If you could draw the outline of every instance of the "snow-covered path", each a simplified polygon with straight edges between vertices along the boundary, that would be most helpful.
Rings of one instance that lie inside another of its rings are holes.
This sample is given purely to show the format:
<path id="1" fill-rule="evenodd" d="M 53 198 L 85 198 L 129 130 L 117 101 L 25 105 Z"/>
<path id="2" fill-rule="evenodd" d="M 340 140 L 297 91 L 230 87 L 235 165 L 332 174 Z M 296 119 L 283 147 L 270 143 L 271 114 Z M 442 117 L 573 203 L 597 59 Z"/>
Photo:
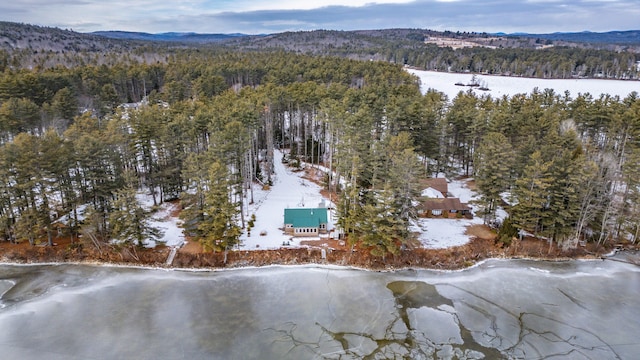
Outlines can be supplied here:
<path id="1" fill-rule="evenodd" d="M 292 207 L 305 207 L 310 208 L 317 207 L 323 199 L 320 193 L 321 187 L 312 182 L 301 178 L 303 172 L 296 173 L 287 168 L 282 162 L 283 153 L 277 149 L 274 154 L 274 166 L 275 174 L 272 178 L 273 184 L 269 190 L 263 191 L 259 186 L 254 184 L 254 204 L 249 205 L 249 217 L 254 213 L 257 219 L 249 237 L 245 231 L 241 237 L 241 249 L 271 249 L 281 247 L 283 243 L 288 241 L 292 246 L 299 245 L 291 241 L 291 236 L 285 235 L 282 229 L 284 225 L 284 209 Z M 265 232 L 267 233 L 263 236 L 259 235 Z"/>

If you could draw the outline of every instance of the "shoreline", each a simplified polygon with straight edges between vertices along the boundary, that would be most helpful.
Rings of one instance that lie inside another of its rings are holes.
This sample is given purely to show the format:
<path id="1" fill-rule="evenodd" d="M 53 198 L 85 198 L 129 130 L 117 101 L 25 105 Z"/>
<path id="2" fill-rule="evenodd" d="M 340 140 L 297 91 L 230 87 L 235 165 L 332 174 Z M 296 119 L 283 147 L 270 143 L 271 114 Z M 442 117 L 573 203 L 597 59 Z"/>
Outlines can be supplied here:
<path id="1" fill-rule="evenodd" d="M 223 273 L 236 271 L 253 270 L 272 269 L 276 268 L 281 269 L 308 269 L 331 270 L 354 271 L 384 273 L 392 273 L 408 271 L 428 271 L 440 273 L 459 273 L 477 268 L 490 261 L 522 261 L 555 263 L 576 261 L 593 262 L 599 262 L 607 260 L 616 261 L 607 254 L 601 257 L 554 258 L 514 257 L 496 257 L 483 259 L 467 267 L 457 268 L 429 268 L 413 267 L 397 268 L 375 269 L 355 266 L 353 265 L 339 265 L 328 263 L 315 263 L 285 264 L 275 263 L 264 265 L 248 266 L 226 267 L 195 267 L 153 266 L 130 263 L 117 263 L 90 261 L 48 262 L 11 262 L 4 259 L 0 259 L 0 266 L 18 266 L 22 267 L 41 266 L 63 266 L 67 265 L 140 270 L 149 270 L 171 272 L 200 273 Z M 640 266 L 640 264 L 636 264 L 628 261 L 617 261 L 626 264 Z M 639 251 L 634 249 L 628 250 L 623 248 L 622 252 L 629 251 Z"/>
<path id="2" fill-rule="evenodd" d="M 140 265 L 129 263 L 118 263 L 96 262 L 91 261 L 83 262 L 69 261 L 71 262 L 10 262 L 0 259 L 0 266 L 21 266 L 25 267 L 38 266 L 63 266 L 67 265 L 76 266 L 89 266 L 111 268 L 145 270 L 157 270 L 169 272 L 191 272 L 195 273 L 218 272 L 226 272 L 248 270 L 255 270 L 279 268 L 282 269 L 293 268 L 331 270 L 347 270 L 382 273 L 389 273 L 407 271 L 429 271 L 447 273 L 454 273 L 461 272 L 473 269 L 491 261 L 515 261 L 548 262 L 553 263 L 562 262 L 577 261 L 594 262 L 608 260 L 605 258 L 561 258 L 556 259 L 512 257 L 513 258 L 501 257 L 486 258 L 468 267 L 453 269 L 420 268 L 416 267 L 385 269 L 373 269 L 365 268 L 349 265 L 340 265 L 325 263 L 285 264 L 272 264 L 260 266 L 231 267 L 217 268 L 194 268 L 150 266 Z"/>
<path id="3" fill-rule="evenodd" d="M 583 261 L 605 260 L 623 251 L 638 251 L 638 245 L 621 248 L 610 246 L 603 246 L 596 250 L 583 248 L 572 249 L 565 252 L 554 246 L 548 254 L 548 246 L 546 242 L 529 241 L 527 247 L 517 244 L 502 249 L 490 241 L 477 238 L 465 245 L 443 249 L 416 249 L 403 251 L 397 255 L 388 255 L 385 259 L 372 256 L 365 250 L 348 251 L 325 248 L 302 248 L 267 250 L 237 250 L 228 252 L 226 264 L 224 260 L 224 253 L 186 253 L 178 251 L 172 265 L 167 265 L 165 261 L 170 249 L 166 248 L 161 251 L 138 249 L 135 257 L 130 252 L 111 250 L 98 253 L 92 249 L 67 249 L 63 247 L 46 247 L 32 248 L 24 253 L 5 251 L 0 255 L 0 265 L 36 266 L 41 265 L 81 265 L 174 271 L 207 272 L 243 269 L 257 269 L 269 267 L 295 267 L 302 266 L 364 271 L 387 272 L 414 270 L 425 270 L 451 272 L 463 271 L 477 267 L 490 260 L 519 260 L 556 262 L 585 260 Z"/>
<path id="4" fill-rule="evenodd" d="M 635 82 L 640 82 L 640 78 L 636 79 L 602 78 L 604 77 L 569 77 L 565 78 L 555 77 L 536 77 L 519 75 L 494 74 L 479 72 L 462 72 L 442 71 L 430 69 L 426 69 L 414 66 L 405 66 L 405 69 L 409 69 L 419 71 L 447 74 L 475 75 L 482 76 L 501 78 L 517 78 L 521 79 L 544 80 L 610 80 L 614 81 Z"/>

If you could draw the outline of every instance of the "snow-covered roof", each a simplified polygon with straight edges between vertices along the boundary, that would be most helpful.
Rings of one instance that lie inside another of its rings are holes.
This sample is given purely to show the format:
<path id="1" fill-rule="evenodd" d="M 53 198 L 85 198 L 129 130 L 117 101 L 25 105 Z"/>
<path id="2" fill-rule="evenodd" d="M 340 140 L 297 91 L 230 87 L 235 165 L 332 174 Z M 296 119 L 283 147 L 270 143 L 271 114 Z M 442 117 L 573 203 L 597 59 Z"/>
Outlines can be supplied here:
<path id="1" fill-rule="evenodd" d="M 444 198 L 444 195 L 439 191 L 431 187 L 425 188 L 427 189 L 422 190 L 421 195 L 422 197 L 435 198 Z"/>

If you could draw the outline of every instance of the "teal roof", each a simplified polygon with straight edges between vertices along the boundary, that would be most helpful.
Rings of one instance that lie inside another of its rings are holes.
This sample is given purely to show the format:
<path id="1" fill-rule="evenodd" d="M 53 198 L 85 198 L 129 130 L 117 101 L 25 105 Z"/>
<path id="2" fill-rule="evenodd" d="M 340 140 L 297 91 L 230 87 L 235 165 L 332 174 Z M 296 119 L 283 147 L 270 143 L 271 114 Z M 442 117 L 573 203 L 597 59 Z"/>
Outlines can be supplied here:
<path id="1" fill-rule="evenodd" d="M 328 223 L 328 213 L 326 208 L 297 208 L 293 209 L 285 209 L 284 216 L 284 224 L 292 224 L 293 228 L 306 227 L 319 227 L 320 224 L 324 223 Z"/>

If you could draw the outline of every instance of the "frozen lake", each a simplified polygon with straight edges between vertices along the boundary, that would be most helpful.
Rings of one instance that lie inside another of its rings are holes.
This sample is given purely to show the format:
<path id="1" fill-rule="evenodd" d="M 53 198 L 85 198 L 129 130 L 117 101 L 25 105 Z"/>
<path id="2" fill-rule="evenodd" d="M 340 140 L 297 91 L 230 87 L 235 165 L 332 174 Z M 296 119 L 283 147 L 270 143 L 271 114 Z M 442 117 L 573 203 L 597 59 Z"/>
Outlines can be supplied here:
<path id="1" fill-rule="evenodd" d="M 640 81 L 635 81 L 595 79 L 544 79 L 500 76 L 482 75 L 476 75 L 477 80 L 488 87 L 490 91 L 484 91 L 466 86 L 457 86 L 456 83 L 469 84 L 473 74 L 450 73 L 407 69 L 408 72 L 419 77 L 421 81 L 421 88 L 423 93 L 432 88 L 445 93 L 451 101 L 460 91 L 466 91 L 470 89 L 478 95 L 489 95 L 494 98 L 506 95 L 510 96 L 521 93 L 530 94 L 536 87 L 541 91 L 548 88 L 553 90 L 558 94 L 562 95 L 568 90 L 573 99 L 580 93 L 589 93 L 596 98 L 603 94 L 609 94 L 623 98 L 634 91 L 640 93 Z"/>
<path id="2" fill-rule="evenodd" d="M 210 272 L 194 272 L 70 265 L 0 266 L 0 354 L 7 359 L 358 359 L 368 356 L 373 359 L 397 358 L 538 359 L 635 359 L 640 352 L 640 267 L 614 261 L 572 261 L 556 263 L 494 260 L 461 272 L 407 271 L 385 273 L 322 267 L 278 267 Z"/>

